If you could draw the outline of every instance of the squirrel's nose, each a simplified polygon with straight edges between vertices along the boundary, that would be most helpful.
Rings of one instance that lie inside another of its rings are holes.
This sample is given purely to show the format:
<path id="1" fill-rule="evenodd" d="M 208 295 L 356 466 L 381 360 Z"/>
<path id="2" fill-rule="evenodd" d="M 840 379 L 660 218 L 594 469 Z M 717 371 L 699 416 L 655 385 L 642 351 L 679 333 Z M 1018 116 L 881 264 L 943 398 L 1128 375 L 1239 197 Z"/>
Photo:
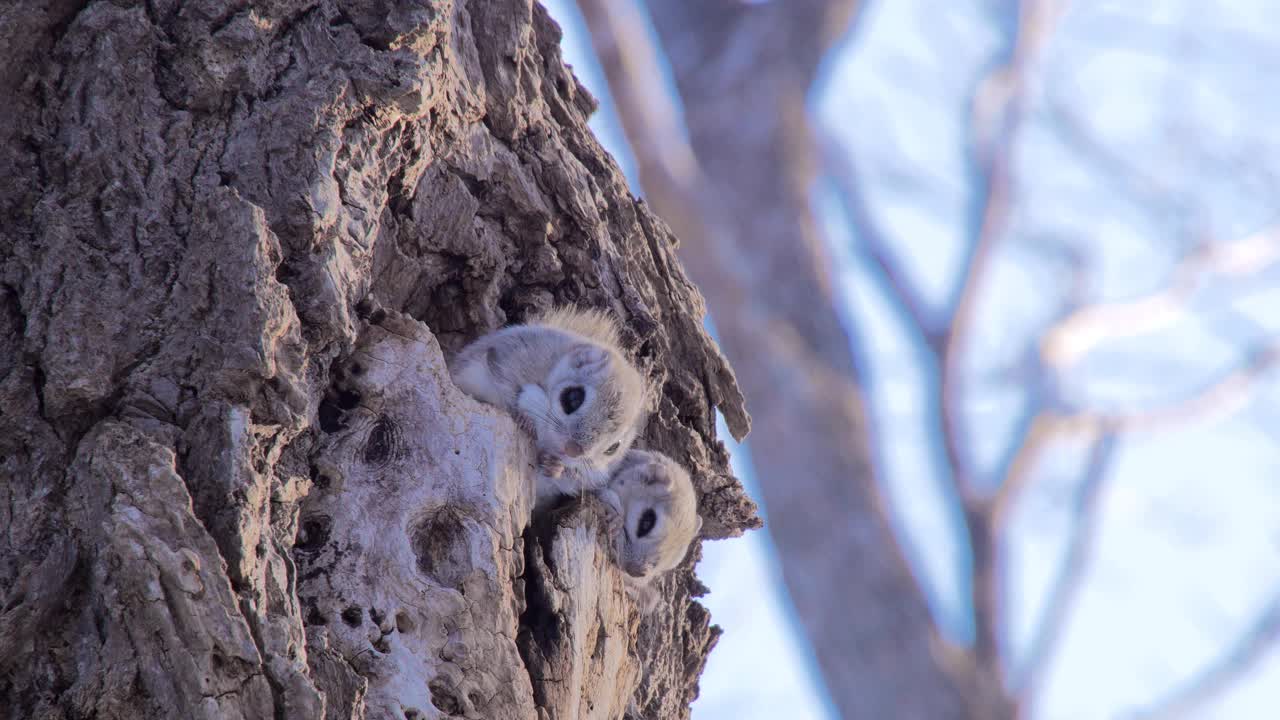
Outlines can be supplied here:
<path id="1" fill-rule="evenodd" d="M 564 454 L 569 457 L 574 458 L 580 457 L 583 453 L 583 448 L 578 442 L 571 440 L 564 445 Z"/>

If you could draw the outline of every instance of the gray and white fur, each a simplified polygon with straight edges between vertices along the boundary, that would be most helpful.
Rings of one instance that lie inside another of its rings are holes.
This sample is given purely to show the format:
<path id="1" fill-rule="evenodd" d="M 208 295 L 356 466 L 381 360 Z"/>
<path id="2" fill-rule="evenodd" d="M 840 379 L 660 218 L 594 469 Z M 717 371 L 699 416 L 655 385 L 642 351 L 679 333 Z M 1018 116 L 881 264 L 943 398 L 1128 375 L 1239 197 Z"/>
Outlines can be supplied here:
<path id="1" fill-rule="evenodd" d="M 461 351 L 452 365 L 455 384 L 473 397 L 508 411 L 533 438 L 538 451 L 537 505 L 543 505 L 560 494 L 574 494 L 606 485 L 611 467 L 624 456 L 643 425 L 649 392 L 645 381 L 620 348 L 618 329 L 611 319 L 600 311 L 563 307 L 535 317 L 527 323 L 497 330 L 476 340 Z"/>
<path id="2" fill-rule="evenodd" d="M 691 544 L 701 529 L 702 521 L 697 511 L 697 498 L 690 476 L 679 464 L 661 453 L 632 449 L 614 468 L 608 486 L 598 494 L 616 511 L 614 540 L 618 564 L 626 575 L 629 590 L 647 613 L 657 603 L 657 593 L 650 586 L 651 581 L 674 568 L 683 561 Z"/>

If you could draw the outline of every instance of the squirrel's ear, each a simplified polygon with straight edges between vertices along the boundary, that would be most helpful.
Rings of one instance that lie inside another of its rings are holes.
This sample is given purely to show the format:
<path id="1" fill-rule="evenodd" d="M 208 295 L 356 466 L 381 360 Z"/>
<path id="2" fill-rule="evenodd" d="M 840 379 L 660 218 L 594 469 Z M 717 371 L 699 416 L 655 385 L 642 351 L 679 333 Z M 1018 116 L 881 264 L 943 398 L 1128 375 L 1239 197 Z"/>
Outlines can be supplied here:
<path id="1" fill-rule="evenodd" d="M 610 358 L 608 351 L 603 348 L 586 343 L 573 346 L 568 352 L 569 365 L 575 369 L 594 374 L 604 371 L 609 366 Z"/>
<path id="2" fill-rule="evenodd" d="M 650 461 L 652 455 L 647 451 L 636 449 L 631 449 L 624 454 L 611 469 L 611 474 L 616 475 L 622 471 Z"/>
<path id="3" fill-rule="evenodd" d="M 672 478 L 666 467 L 661 463 L 655 460 L 649 464 L 648 471 L 645 477 L 645 485 L 658 486 L 665 488 L 669 488 L 672 484 Z"/>
<path id="4" fill-rule="evenodd" d="M 697 537 L 699 536 L 703 525 L 703 518 L 699 515 L 695 515 L 695 521 L 694 536 Z"/>

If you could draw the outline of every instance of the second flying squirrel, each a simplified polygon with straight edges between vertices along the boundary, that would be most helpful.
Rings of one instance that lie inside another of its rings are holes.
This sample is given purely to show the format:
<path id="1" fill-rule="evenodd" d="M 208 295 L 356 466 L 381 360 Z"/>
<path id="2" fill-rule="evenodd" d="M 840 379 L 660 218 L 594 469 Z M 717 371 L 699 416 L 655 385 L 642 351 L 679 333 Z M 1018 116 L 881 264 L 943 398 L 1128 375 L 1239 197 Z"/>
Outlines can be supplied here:
<path id="1" fill-rule="evenodd" d="M 685 558 L 691 544 L 701 529 L 702 521 L 697 511 L 697 498 L 689 475 L 679 464 L 661 453 L 632 449 L 615 467 L 607 487 L 599 492 L 600 497 L 614 509 L 619 527 L 613 531 L 618 563 L 627 576 L 629 590 L 637 597 L 646 611 L 652 608 L 658 598 L 648 583 L 674 568 Z"/>
<path id="2" fill-rule="evenodd" d="M 621 350 L 617 327 L 603 312 L 565 307 L 536 316 L 526 324 L 507 327 L 485 335 L 464 348 L 455 359 L 453 373 L 456 384 L 473 397 L 505 409 L 531 434 L 538 450 L 539 479 L 537 492 L 540 504 L 557 493 L 572 494 L 605 485 L 609 469 L 628 451 L 643 422 L 648 390 L 643 378 Z"/>

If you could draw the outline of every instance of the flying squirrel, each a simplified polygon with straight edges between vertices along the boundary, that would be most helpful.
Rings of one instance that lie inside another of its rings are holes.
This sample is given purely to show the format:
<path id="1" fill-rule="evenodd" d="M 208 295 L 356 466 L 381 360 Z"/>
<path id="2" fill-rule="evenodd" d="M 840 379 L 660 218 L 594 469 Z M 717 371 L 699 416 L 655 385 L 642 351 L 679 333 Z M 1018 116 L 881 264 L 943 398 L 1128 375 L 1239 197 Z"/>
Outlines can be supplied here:
<path id="1" fill-rule="evenodd" d="M 650 393 L 647 383 L 621 349 L 618 328 L 610 317 L 599 310 L 559 307 L 531 318 L 528 322 L 493 331 L 472 342 L 457 355 L 452 367 L 455 384 L 470 396 L 506 410 L 533 439 L 539 455 L 535 505 L 543 506 L 561 494 L 575 494 L 606 485 L 613 465 L 623 458 L 645 421 L 645 410 Z"/>
<path id="2" fill-rule="evenodd" d="M 697 511 L 697 496 L 688 473 L 675 461 L 660 453 L 638 449 L 629 451 L 614 468 L 608 485 L 597 493 L 616 513 L 616 526 L 611 529 L 619 565 L 625 573 L 629 592 L 637 599 L 645 612 L 652 610 L 659 596 L 649 583 L 682 563 L 702 526 L 702 520 Z"/>

